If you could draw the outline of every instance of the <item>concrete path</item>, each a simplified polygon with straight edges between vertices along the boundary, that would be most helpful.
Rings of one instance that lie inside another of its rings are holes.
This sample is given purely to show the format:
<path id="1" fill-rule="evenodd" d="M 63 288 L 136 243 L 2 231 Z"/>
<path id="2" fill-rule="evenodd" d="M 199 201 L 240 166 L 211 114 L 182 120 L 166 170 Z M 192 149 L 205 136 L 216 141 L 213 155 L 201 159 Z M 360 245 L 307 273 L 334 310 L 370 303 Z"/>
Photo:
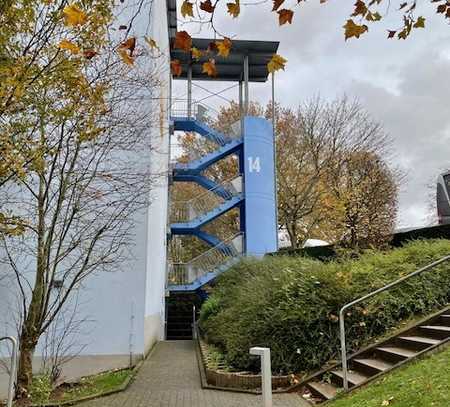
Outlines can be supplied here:
<path id="1" fill-rule="evenodd" d="M 249 394 L 227 392 L 221 391 L 205 390 L 201 388 L 199 372 L 194 345 L 193 341 L 165 341 L 157 344 L 153 352 L 141 368 L 136 378 L 125 392 L 79 404 L 83 407 L 262 407 L 261 397 Z M 295 394 L 280 394 L 274 396 L 274 407 L 307 407 L 308 403 Z"/>

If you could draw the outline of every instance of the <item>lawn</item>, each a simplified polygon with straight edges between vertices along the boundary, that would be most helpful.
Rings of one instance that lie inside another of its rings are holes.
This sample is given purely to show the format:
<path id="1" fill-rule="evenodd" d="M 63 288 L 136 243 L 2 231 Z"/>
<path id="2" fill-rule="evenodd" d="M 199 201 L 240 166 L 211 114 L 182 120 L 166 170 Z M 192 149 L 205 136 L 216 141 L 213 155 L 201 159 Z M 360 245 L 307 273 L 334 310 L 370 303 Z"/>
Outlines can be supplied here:
<path id="1" fill-rule="evenodd" d="M 378 407 L 382 406 L 403 407 L 446 407 L 450 406 L 450 348 L 447 348 L 445 351 L 415 362 L 393 372 L 373 383 L 333 402 L 328 405 L 331 407 Z"/>

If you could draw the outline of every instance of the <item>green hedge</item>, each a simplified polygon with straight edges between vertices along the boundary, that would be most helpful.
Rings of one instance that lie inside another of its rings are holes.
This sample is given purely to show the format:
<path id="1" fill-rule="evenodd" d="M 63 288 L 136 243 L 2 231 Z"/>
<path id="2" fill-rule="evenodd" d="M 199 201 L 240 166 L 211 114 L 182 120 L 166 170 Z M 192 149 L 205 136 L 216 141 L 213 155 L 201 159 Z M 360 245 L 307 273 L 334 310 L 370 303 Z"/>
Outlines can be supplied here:
<path id="1" fill-rule="evenodd" d="M 261 260 L 244 260 L 219 278 L 211 296 L 201 308 L 200 326 L 208 341 L 224 351 L 228 363 L 238 369 L 257 369 L 257 361 L 249 356 L 248 351 L 251 346 L 267 346 L 271 348 L 273 372 L 285 373 L 315 370 L 338 355 L 339 346 L 337 314 L 342 305 L 390 282 L 450 253 L 450 241 L 446 240 L 414 241 L 401 248 L 385 252 L 366 252 L 358 260 L 333 261 L 326 263 L 302 257 L 267 257 Z M 398 325 L 399 321 L 414 316 L 425 314 L 447 304 L 450 298 L 450 261 L 430 272 L 412 279 L 395 288 L 376 297 L 361 306 L 350 310 L 346 320 L 349 350 L 359 349 L 375 337 L 385 334 L 387 330 Z"/>

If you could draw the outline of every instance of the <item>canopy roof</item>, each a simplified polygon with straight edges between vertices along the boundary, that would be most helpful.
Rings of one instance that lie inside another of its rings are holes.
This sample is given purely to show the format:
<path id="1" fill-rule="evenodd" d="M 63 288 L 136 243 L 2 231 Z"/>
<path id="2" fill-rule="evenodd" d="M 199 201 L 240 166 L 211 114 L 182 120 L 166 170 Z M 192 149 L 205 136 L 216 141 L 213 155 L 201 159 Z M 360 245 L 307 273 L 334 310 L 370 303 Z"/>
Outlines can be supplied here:
<path id="1" fill-rule="evenodd" d="M 277 53 L 279 42 L 267 41 L 258 41 L 232 40 L 232 47 L 228 57 L 215 57 L 215 61 L 217 72 L 217 76 L 211 77 L 202 72 L 202 64 L 208 60 L 207 56 L 203 57 L 197 61 L 192 59 L 190 55 L 182 50 L 173 48 L 174 39 L 172 37 L 171 42 L 171 60 L 175 59 L 179 60 L 183 68 L 181 76 L 173 78 L 175 79 L 187 79 L 188 66 L 192 65 L 192 80 L 199 80 L 240 81 L 244 80 L 244 57 L 248 55 L 249 63 L 249 82 L 265 82 L 268 77 L 267 63 L 269 62 L 273 55 Z M 200 50 L 206 50 L 209 44 L 216 40 L 210 39 L 192 38 L 192 46 Z"/>

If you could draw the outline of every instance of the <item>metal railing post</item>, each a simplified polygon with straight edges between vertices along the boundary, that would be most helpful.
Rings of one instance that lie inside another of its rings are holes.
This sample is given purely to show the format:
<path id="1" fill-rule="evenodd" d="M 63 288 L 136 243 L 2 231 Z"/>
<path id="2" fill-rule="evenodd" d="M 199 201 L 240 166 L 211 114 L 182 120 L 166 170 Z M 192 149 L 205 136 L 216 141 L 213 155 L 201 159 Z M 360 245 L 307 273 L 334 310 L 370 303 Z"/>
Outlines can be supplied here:
<path id="1" fill-rule="evenodd" d="M 12 346 L 11 362 L 10 377 L 9 381 L 8 392 L 7 407 L 12 407 L 13 400 L 14 396 L 14 385 L 16 376 L 17 366 L 17 354 L 18 346 L 16 338 L 9 336 L 7 337 L 0 337 L 0 341 L 4 341 L 3 340 L 11 342 Z"/>
<path id="2" fill-rule="evenodd" d="M 391 288 L 409 279 L 432 269 L 438 265 L 447 261 L 450 260 L 450 254 L 421 268 L 382 287 L 343 306 L 339 312 L 339 323 L 341 347 L 341 358 L 343 377 L 343 384 L 344 390 L 348 391 L 348 363 L 346 345 L 345 320 L 345 311 L 351 307 Z"/>
<path id="3" fill-rule="evenodd" d="M 258 347 L 251 347 L 249 354 L 254 355 L 260 356 L 261 360 L 261 375 L 262 389 L 263 407 L 273 407 L 272 398 L 272 382 L 271 363 L 270 348 Z"/>
<path id="4" fill-rule="evenodd" d="M 192 309 L 193 315 L 192 332 L 192 336 L 194 340 L 197 339 L 196 324 L 196 307 L 197 306 L 193 305 L 193 311 Z"/>

